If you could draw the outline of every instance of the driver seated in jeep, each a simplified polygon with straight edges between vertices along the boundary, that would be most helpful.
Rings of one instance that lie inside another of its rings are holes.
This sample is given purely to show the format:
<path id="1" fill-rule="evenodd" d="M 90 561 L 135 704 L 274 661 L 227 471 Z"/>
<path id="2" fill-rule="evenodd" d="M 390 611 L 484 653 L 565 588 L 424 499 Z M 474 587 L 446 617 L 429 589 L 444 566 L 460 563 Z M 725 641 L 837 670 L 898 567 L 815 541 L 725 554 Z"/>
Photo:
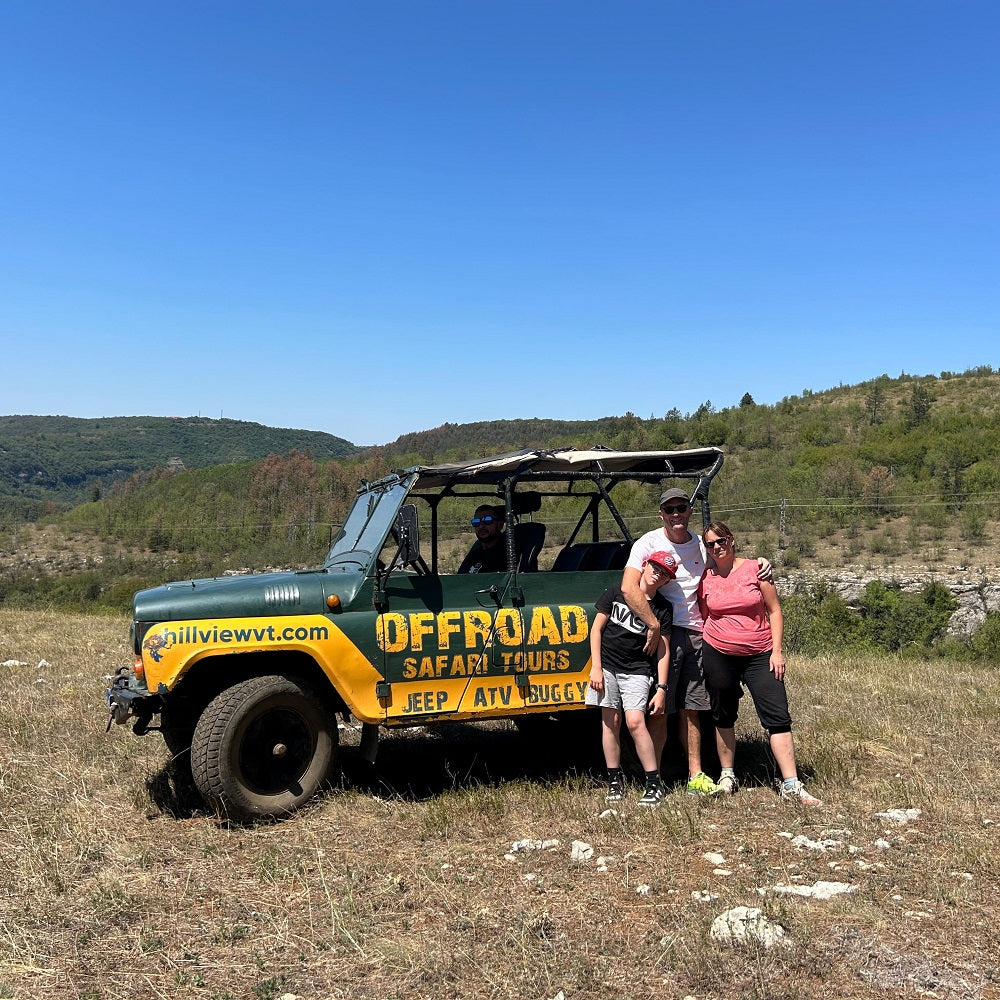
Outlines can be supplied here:
<path id="1" fill-rule="evenodd" d="M 492 573 L 506 572 L 507 568 L 507 560 L 504 506 L 484 505 L 477 507 L 470 524 L 476 532 L 477 540 L 473 545 L 457 571 L 458 574 Z"/>

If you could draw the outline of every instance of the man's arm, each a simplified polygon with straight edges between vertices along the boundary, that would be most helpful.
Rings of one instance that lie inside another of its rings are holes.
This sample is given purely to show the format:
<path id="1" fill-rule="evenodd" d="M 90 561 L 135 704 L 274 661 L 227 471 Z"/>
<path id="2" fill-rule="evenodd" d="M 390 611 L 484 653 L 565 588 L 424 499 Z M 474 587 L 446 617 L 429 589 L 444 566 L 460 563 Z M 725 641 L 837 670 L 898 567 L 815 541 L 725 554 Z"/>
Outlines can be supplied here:
<path id="1" fill-rule="evenodd" d="M 773 578 L 773 571 L 771 563 L 765 557 L 758 557 L 756 560 L 758 564 L 758 579 L 762 581 L 772 582 Z M 714 569 L 716 565 L 714 557 L 711 550 L 706 550 L 706 567 Z"/>
<path id="2" fill-rule="evenodd" d="M 669 668 L 670 654 L 669 649 L 668 636 L 661 636 L 658 647 L 656 672 L 657 678 L 657 685 L 648 709 L 648 714 L 653 715 L 665 714 L 666 706 L 666 697 L 669 674 Z"/>
<path id="3" fill-rule="evenodd" d="M 647 598 L 640 588 L 641 571 L 627 566 L 624 571 L 621 586 L 621 590 L 632 612 L 647 626 L 646 639 L 644 650 L 645 655 L 651 655 L 657 650 L 661 631 L 659 622 Z"/>

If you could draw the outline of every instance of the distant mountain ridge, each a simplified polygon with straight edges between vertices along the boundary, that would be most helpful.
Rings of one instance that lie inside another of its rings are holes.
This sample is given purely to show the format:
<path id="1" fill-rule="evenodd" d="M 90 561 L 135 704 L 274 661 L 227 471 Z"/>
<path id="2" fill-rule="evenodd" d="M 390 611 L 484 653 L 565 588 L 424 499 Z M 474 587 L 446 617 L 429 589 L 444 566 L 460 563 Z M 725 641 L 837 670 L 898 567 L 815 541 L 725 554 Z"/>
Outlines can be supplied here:
<path id="1" fill-rule="evenodd" d="M 866 480 L 873 474 L 890 476 L 896 495 L 980 494 L 982 503 L 1000 497 L 1000 369 L 984 365 L 964 371 L 892 378 L 884 374 L 858 384 L 787 396 L 775 405 L 758 405 L 748 390 L 737 404 L 719 409 L 708 399 L 691 414 L 676 409 L 643 419 L 632 413 L 589 420 L 526 418 L 446 424 L 408 433 L 378 447 L 362 447 L 325 432 L 275 428 L 231 419 L 148 417 L 75 418 L 52 416 L 0 416 L 0 513 L 35 521 L 51 503 L 61 508 L 96 499 L 137 473 L 188 472 L 209 482 L 218 467 L 235 504 L 262 473 L 254 466 L 271 456 L 307 455 L 323 466 L 333 461 L 340 468 L 316 473 L 336 482 L 338 516 L 358 480 L 413 465 L 467 459 L 524 448 L 605 446 L 616 449 L 669 449 L 713 445 L 726 449 L 726 474 L 712 489 L 721 502 L 759 500 L 762 496 L 855 497 L 875 487 Z M 177 480 L 178 493 L 194 488 Z M 169 490 L 157 502 L 161 510 Z M 265 478 L 278 473 L 268 466 Z"/>
<path id="2" fill-rule="evenodd" d="M 198 417 L 125 417 L 79 418 L 60 416 L 0 415 L 0 505 L 29 510 L 47 502 L 74 504 L 86 499 L 95 489 L 132 474 L 160 467 L 195 469 L 239 462 L 250 462 L 296 450 L 310 453 L 315 459 L 343 459 L 362 450 L 347 440 L 325 432 L 276 428 L 239 420 Z"/>
<path id="3" fill-rule="evenodd" d="M 474 458 L 523 448 L 594 447 L 638 451 L 717 445 L 725 451 L 725 467 L 712 486 L 712 512 L 737 524 L 748 551 L 767 556 L 784 571 L 850 565 L 865 568 L 904 564 L 934 573 L 1000 565 L 1000 371 L 986 365 L 963 372 L 891 378 L 884 374 L 862 383 L 788 396 L 775 405 L 757 404 L 748 390 L 736 405 L 718 408 L 708 400 L 686 415 L 675 407 L 644 420 L 633 413 L 591 420 L 515 419 L 452 424 L 406 434 L 383 446 L 362 449 L 316 432 L 286 431 L 233 421 L 118 418 L 87 422 L 65 418 L 0 417 L 0 484 L 12 493 L 0 494 L 0 604 L 28 606 L 39 601 L 121 609 L 136 591 L 157 581 L 215 575 L 224 570 L 318 565 L 359 486 L 407 466 Z M 648 496 L 623 489 L 615 500 L 637 528 L 651 525 Z M 444 539 L 460 549 L 465 521 L 451 523 Z M 9 476 L 21 453 L 20 479 Z M 332 457 L 323 444 L 349 453 Z"/>

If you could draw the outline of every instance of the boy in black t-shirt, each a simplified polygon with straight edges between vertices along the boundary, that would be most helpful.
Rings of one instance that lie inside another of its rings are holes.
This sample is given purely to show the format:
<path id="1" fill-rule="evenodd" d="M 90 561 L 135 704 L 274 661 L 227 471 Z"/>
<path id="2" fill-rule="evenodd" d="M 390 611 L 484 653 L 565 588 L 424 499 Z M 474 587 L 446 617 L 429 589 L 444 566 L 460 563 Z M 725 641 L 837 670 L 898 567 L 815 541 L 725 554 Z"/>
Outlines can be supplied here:
<path id="1" fill-rule="evenodd" d="M 586 703 L 602 708 L 602 743 L 609 779 L 608 802 L 620 801 L 624 793 L 621 765 L 620 728 L 623 714 L 645 774 L 646 789 L 638 804 L 655 807 L 663 796 L 654 744 L 646 724 L 646 714 L 657 715 L 665 714 L 669 666 L 669 638 L 673 607 L 657 591 L 676 575 L 677 561 L 672 554 L 660 550 L 651 554 L 643 565 L 640 586 L 660 622 L 661 634 L 658 649 L 652 657 L 644 653 L 648 627 L 631 611 L 619 586 L 609 587 L 595 603 L 598 612 L 590 635 L 592 664 Z"/>

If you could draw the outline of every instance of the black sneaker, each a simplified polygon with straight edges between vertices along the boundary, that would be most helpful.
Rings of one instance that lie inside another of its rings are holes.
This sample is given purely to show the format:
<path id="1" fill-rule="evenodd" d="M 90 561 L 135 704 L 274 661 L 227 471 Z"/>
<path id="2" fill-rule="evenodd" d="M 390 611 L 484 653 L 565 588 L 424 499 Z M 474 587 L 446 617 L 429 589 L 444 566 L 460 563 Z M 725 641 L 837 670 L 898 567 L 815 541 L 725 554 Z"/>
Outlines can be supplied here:
<path id="1" fill-rule="evenodd" d="M 612 803 L 621 801 L 624 797 L 624 783 L 622 777 L 617 777 L 611 780 L 605 799 L 606 803 Z"/>
<path id="2" fill-rule="evenodd" d="M 645 807 L 655 807 L 659 805 L 664 797 L 664 791 L 661 784 L 653 785 L 647 787 L 642 797 L 639 799 L 637 805 Z"/>

